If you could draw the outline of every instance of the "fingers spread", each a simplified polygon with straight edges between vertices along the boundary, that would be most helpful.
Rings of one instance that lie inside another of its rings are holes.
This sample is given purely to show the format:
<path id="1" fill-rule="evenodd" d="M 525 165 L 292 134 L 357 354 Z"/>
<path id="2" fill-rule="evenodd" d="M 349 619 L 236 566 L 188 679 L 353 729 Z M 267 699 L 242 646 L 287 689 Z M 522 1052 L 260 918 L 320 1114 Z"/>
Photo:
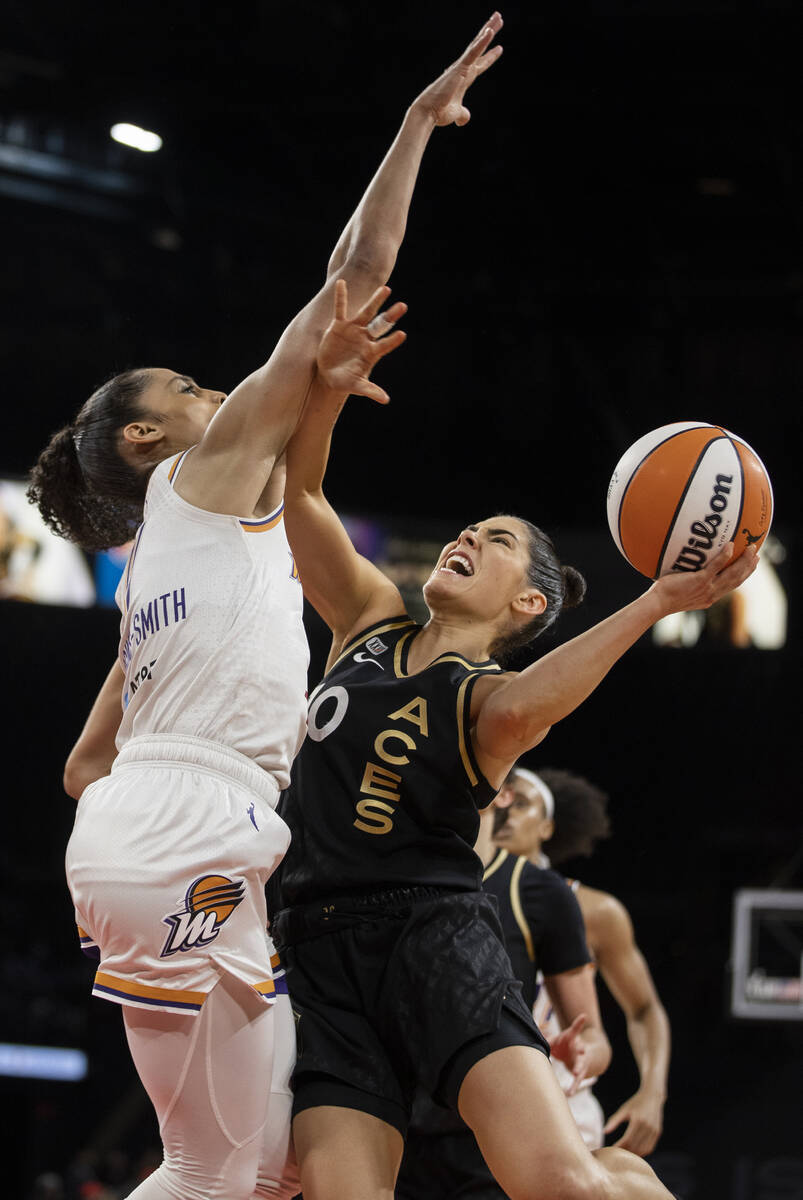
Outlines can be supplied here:
<path id="1" fill-rule="evenodd" d="M 375 355 L 377 360 L 387 355 L 397 348 L 406 340 L 407 335 L 403 330 L 398 330 L 392 334 L 383 338 L 376 343 Z"/>
<path id="2" fill-rule="evenodd" d="M 392 290 L 386 284 L 376 289 L 372 295 L 356 316 L 355 320 L 360 324 L 366 325 L 379 311 L 382 305 L 390 294 Z"/>
<path id="3" fill-rule="evenodd" d="M 503 54 L 503 46 L 496 46 L 475 63 L 474 67 L 476 76 L 482 73 L 486 70 Z"/>

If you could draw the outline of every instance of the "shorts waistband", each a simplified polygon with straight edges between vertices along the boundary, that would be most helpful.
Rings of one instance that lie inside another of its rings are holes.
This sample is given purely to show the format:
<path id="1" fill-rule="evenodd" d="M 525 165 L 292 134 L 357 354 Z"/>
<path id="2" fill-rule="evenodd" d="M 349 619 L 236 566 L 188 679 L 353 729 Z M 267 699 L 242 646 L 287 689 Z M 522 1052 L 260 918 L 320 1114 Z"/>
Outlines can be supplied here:
<path id="1" fill-rule="evenodd" d="M 288 945 L 322 934 L 380 918 L 404 915 L 413 905 L 450 896 L 478 895 L 473 892 L 458 892 L 452 887 L 440 887 L 433 885 L 414 885 L 346 896 L 337 896 L 283 909 L 272 918 L 271 925 L 277 944 Z M 485 893 L 479 893 L 485 899 Z"/>
<path id="2" fill-rule="evenodd" d="M 220 743 L 187 735 L 171 734 L 156 734 L 136 737 L 126 742 L 114 761 L 111 771 L 135 765 L 166 764 L 193 766 L 216 773 L 249 788 L 274 808 L 280 791 L 273 777 L 253 761 L 232 748 Z"/>

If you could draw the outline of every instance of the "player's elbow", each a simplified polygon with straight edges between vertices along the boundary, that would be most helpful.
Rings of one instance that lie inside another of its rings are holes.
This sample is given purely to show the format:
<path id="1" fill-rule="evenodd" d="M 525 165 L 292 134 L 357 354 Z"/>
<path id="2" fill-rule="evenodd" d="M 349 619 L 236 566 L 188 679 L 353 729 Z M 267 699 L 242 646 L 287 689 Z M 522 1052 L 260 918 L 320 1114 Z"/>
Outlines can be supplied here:
<path id="1" fill-rule="evenodd" d="M 494 696 L 482 709 L 476 728 L 477 743 L 484 752 L 495 758 L 513 760 L 540 742 L 547 734 L 550 726 L 541 721 L 538 715 L 525 707 Z"/>
<path id="2" fill-rule="evenodd" d="M 63 774 L 63 786 L 66 793 L 75 800 L 79 799 L 87 786 L 110 772 L 110 764 L 100 763 L 81 754 L 72 752 L 66 761 Z"/>
<path id="3" fill-rule="evenodd" d="M 83 774 L 78 764 L 70 757 L 65 765 L 63 773 L 63 787 L 65 792 L 75 800 L 79 799 L 85 785 L 82 782 Z"/>
<path id="4" fill-rule="evenodd" d="M 393 239 L 380 233 L 357 232 L 345 255 L 338 272 L 351 283 L 359 281 L 374 288 L 384 285 L 389 278 L 395 264 L 398 251 L 398 243 Z"/>

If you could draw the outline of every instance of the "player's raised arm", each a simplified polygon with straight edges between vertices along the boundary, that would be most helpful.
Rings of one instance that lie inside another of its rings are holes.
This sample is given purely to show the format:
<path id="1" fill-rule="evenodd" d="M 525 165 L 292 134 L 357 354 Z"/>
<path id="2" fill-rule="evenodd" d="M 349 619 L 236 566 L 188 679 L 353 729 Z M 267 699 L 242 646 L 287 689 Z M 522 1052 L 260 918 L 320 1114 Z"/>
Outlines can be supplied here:
<path id="1" fill-rule="evenodd" d="M 696 572 L 661 576 L 641 597 L 585 632 L 546 655 L 518 674 L 510 674 L 486 699 L 478 713 L 474 736 L 477 752 L 497 762 L 511 762 L 539 742 L 550 727 L 576 709 L 599 684 L 614 664 L 657 620 L 674 612 L 705 609 L 746 580 L 755 568 L 758 556 L 752 546 L 731 563 L 733 548 L 730 544 L 704 568 Z"/>
<path id="2" fill-rule="evenodd" d="M 387 393 L 368 378 L 375 363 L 404 342 L 405 334 L 392 328 L 407 309 L 401 302 L 377 315 L 390 290 L 382 286 L 354 317 L 349 320 L 347 283 L 340 279 L 335 290 L 335 315 L 321 343 L 317 360 L 318 370 L 301 424 L 288 445 L 285 524 L 306 597 L 333 631 L 333 650 L 359 625 L 368 625 L 383 615 L 400 613 L 404 608 L 399 592 L 386 576 L 355 549 L 342 523 L 324 495 L 323 486 L 334 426 L 349 394 L 363 395 L 380 403 L 387 403 Z"/>
<path id="3" fill-rule="evenodd" d="M 468 87 L 500 57 L 501 47 L 490 46 L 503 21 L 495 12 L 462 54 L 412 102 L 395 139 L 344 230 L 329 261 L 327 283 L 285 330 L 270 359 L 235 388 L 212 421 L 200 445 L 182 471 L 179 491 L 190 502 L 221 511 L 251 512 L 275 461 L 292 434 L 311 386 L 316 352 L 331 313 L 332 290 L 338 277 L 348 281 L 353 307 L 361 307 L 390 276 L 405 232 L 408 212 L 422 157 L 435 127 L 467 124 L 470 114 L 464 103 Z"/>

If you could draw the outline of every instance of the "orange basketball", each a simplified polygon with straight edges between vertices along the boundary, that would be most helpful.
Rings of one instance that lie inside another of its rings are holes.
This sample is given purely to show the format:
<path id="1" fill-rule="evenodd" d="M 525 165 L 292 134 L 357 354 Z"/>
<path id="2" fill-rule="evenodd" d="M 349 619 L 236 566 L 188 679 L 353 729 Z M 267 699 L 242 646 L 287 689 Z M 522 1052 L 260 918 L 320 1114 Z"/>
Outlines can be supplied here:
<path id="1" fill-rule="evenodd" d="M 760 458 L 744 440 L 720 426 L 698 422 L 680 422 L 658 428 L 640 438 L 624 453 L 613 473 L 607 494 L 607 513 L 611 533 L 622 554 L 640 572 L 652 579 L 674 571 L 697 571 L 729 542 L 734 542 L 736 557 L 751 543 L 760 548 L 769 530 L 773 514 L 773 494 L 770 479 Z"/>

